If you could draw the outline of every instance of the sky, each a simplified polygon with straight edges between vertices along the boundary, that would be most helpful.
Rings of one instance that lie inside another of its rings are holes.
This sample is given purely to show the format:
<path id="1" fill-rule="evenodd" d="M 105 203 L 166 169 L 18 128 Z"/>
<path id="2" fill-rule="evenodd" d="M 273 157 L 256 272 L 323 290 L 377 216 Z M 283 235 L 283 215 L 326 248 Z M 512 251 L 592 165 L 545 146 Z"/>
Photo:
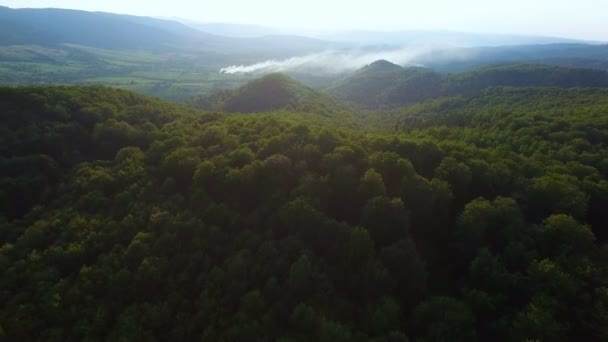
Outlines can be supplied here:
<path id="1" fill-rule="evenodd" d="M 262 25 L 272 27 L 339 31 L 344 30 L 430 30 L 538 35 L 604 41 L 608 41 L 608 0 L 420 0 L 416 1 L 404 0 L 244 0 L 178 0 L 164 1 L 152 0 L 144 1 L 122 0 L 0 0 L 0 5 L 16 8 L 27 7 L 47 7 L 66 8 L 160 17 L 172 17 L 204 22 L 219 22 Z"/>

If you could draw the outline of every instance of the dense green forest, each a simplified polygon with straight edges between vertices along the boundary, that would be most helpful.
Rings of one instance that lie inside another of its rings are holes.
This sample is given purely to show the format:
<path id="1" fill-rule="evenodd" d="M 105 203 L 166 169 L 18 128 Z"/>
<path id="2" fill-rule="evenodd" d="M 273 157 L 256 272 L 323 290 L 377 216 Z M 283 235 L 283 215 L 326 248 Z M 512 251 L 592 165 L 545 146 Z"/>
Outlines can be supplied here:
<path id="1" fill-rule="evenodd" d="M 238 114 L 194 110 L 120 90 L 100 87 L 0 87 L 0 339 L 15 341 L 180 341 L 604 341 L 608 339 L 608 214 L 608 91 L 599 89 L 493 88 L 474 94 L 435 100 L 393 112 L 363 114 L 342 105 L 327 109 L 326 95 L 315 96 L 284 77 L 274 75 L 260 82 L 283 85 L 282 94 L 301 96 L 286 105 L 255 108 L 268 113 Z M 264 93 L 242 88 L 235 97 L 259 103 Z"/>

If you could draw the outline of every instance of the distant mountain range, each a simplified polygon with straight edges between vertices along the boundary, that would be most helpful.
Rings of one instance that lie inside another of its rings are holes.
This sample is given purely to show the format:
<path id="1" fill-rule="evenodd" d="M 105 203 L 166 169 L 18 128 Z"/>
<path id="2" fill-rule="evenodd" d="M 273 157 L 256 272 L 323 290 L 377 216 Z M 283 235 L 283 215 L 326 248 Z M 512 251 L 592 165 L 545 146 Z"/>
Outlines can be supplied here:
<path id="1" fill-rule="evenodd" d="M 424 44 L 428 46 L 462 46 L 466 47 L 571 43 L 590 43 L 586 41 L 554 37 L 437 31 L 350 31 L 323 33 L 311 30 L 280 29 L 254 25 L 222 23 L 200 23 L 184 20 L 173 20 L 108 13 L 61 9 L 13 9 L 0 6 L 1 28 L 5 29 L 0 40 L 0 44 L 41 43 L 67 43 L 93 45 L 104 48 L 114 47 L 125 48 L 176 45 L 194 41 L 199 42 L 219 39 L 219 36 L 235 38 L 251 38 L 269 36 L 304 36 L 316 39 L 360 45 L 386 45 L 403 46 Z"/>
<path id="2" fill-rule="evenodd" d="M 73 44 L 105 49 L 166 51 L 207 49 L 227 53 L 251 53 L 263 56 L 282 57 L 322 50 L 330 47 L 330 43 L 313 38 L 290 36 L 267 36 L 255 38 L 243 38 L 227 37 L 204 32 L 176 21 L 119 14 L 60 9 L 13 9 L 6 7 L 0 7 L 0 29 L 3 33 L 0 37 L 0 45 L 30 45 L 53 46 L 64 44 Z"/>
<path id="3" fill-rule="evenodd" d="M 107 13 L 57 9 L 12 9 L 5 7 L 0 7 L 0 28 L 3 33 L 0 37 L 0 45 L 34 44 L 39 45 L 53 45 L 65 43 L 112 49 L 156 49 L 198 41 L 213 40 L 218 38 L 203 33 L 180 23 L 164 20 Z"/>
<path id="4" fill-rule="evenodd" d="M 326 90 L 340 99 L 366 107 L 391 106 L 398 106 L 407 105 L 439 97 L 461 95 L 474 93 L 486 88 L 499 86 L 522 87 L 559 87 L 563 88 L 582 87 L 608 87 L 608 72 L 599 70 L 569 68 L 545 65 L 513 64 L 484 67 L 469 72 L 453 74 L 440 74 L 425 68 L 404 68 L 381 59 L 369 65 L 331 86 Z"/>
<path id="5" fill-rule="evenodd" d="M 396 107 L 410 105 L 441 97 L 450 96 L 471 95 L 492 87 L 541 87 L 572 88 L 579 87 L 608 88 L 608 72 L 598 70 L 567 68 L 554 66 L 517 64 L 486 67 L 463 73 L 453 74 L 440 74 L 425 68 L 415 67 L 405 68 L 384 60 L 379 60 L 361 69 L 350 76 L 337 82 L 323 91 L 312 89 L 282 74 L 274 73 L 254 80 L 237 89 L 220 91 L 213 95 L 200 97 L 190 104 L 206 110 L 243 113 L 287 110 L 322 113 L 332 109 L 347 110 L 348 106 L 340 101 L 345 101 L 365 108 Z"/>
<path id="6" fill-rule="evenodd" d="M 457 47 L 501 46 L 544 44 L 585 43 L 593 43 L 587 41 L 555 37 L 524 35 L 481 33 L 458 32 L 444 31 L 427 31 L 414 30 L 410 31 L 390 31 L 386 32 L 376 31 L 349 31 L 320 35 L 319 38 L 335 41 L 348 42 L 364 45 L 385 44 L 399 46 Z"/>
<path id="7" fill-rule="evenodd" d="M 422 54 L 411 62 L 424 65 L 438 71 L 457 72 L 489 64 L 522 62 L 540 64 L 548 64 L 567 67 L 590 68 L 608 70 L 608 44 L 547 44 L 543 45 L 533 45 L 465 48 L 439 49 Z"/>
<path id="8" fill-rule="evenodd" d="M 274 35 L 285 35 L 287 32 L 278 29 L 255 25 L 220 23 L 201 23 L 188 20 L 184 20 L 176 19 L 179 21 L 191 27 L 211 34 L 229 37 L 242 38 L 247 38 L 260 37 Z M 290 31 L 290 35 L 294 34 Z"/>
<path id="9" fill-rule="evenodd" d="M 327 90 L 339 98 L 367 107 L 404 105 L 432 98 L 475 90 L 488 86 L 606 86 L 606 73 L 587 69 L 608 70 L 608 46 L 559 38 L 446 32 L 370 32 L 358 31 L 328 34 L 293 30 L 281 30 L 252 25 L 204 24 L 146 17 L 61 9 L 14 9 L 0 6 L 0 84 L 79 83 L 118 86 L 173 100 L 183 100 L 238 86 L 253 78 L 274 72 L 283 72 L 308 85 Z M 312 88 L 303 88 L 275 75 L 260 82 L 259 89 L 288 89 L 280 99 L 293 107 L 302 108 L 302 98 L 315 98 L 308 102 L 323 103 L 327 100 L 311 95 Z M 231 98 L 215 98 L 214 106 L 221 102 L 222 109 L 240 111 L 239 99 L 257 97 L 244 88 L 225 95 Z M 380 59 L 386 59 L 402 65 L 415 65 L 424 67 L 406 68 L 384 61 L 377 62 L 358 70 L 362 66 Z M 242 70 L 229 75 L 219 72 L 226 69 Z M 282 108 L 280 103 L 270 103 L 270 109 Z M 445 74 L 471 70 L 475 72 L 453 75 Z M 246 108 L 257 108 L 255 103 L 249 103 Z M 491 45 L 533 44 L 512 46 Z"/>
<path id="10" fill-rule="evenodd" d="M 341 31 L 329 32 L 301 29 L 283 29 L 247 24 L 215 23 L 202 23 L 177 19 L 181 22 L 189 26 L 211 34 L 232 37 L 258 37 L 270 35 L 294 35 L 311 37 L 323 40 L 345 43 L 359 46 L 364 45 L 421 46 L 461 47 L 531 45 L 538 44 L 594 44 L 599 42 L 548 36 L 464 32 L 409 30 L 385 31 Z"/>
<path id="11" fill-rule="evenodd" d="M 472 65 L 525 60 L 542 63 L 556 59 L 565 66 L 577 66 L 588 62 L 594 67 L 608 69 L 608 46 L 598 46 L 583 44 L 588 42 L 560 38 L 546 37 L 449 32 L 415 31 L 381 32 L 356 31 L 337 33 L 323 33 L 301 30 L 283 30 L 259 26 L 218 23 L 206 24 L 109 13 L 58 9 L 14 9 L 0 6 L 0 45 L 30 45 L 53 46 L 71 44 L 105 49 L 167 51 L 188 50 L 212 50 L 227 54 L 245 54 L 267 58 L 285 58 L 333 49 L 353 49 L 373 46 L 377 49 L 422 48 L 432 52 L 421 55 L 416 62 L 438 69 L 450 69 L 459 68 L 463 70 Z M 456 46 L 467 46 L 471 48 L 452 49 Z M 517 45 L 523 44 L 528 45 L 523 49 Z"/>

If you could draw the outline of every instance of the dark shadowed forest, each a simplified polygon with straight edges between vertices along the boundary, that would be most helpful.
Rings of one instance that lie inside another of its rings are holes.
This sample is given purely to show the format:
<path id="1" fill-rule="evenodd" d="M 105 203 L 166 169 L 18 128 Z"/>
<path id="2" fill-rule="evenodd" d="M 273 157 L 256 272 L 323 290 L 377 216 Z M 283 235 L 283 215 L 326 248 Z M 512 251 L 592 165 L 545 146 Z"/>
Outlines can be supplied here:
<path id="1" fill-rule="evenodd" d="M 0 332 L 12 340 L 63 340 L 346 341 L 605 340 L 608 336 L 607 214 L 608 176 L 608 94 L 607 90 L 542 88 L 493 88 L 472 96 L 434 100 L 384 117 L 395 129 L 370 129 L 365 114 L 335 117 L 321 109 L 310 111 L 284 110 L 253 114 L 201 112 L 119 90 L 97 87 L 27 87 L 0 89 L 1 136 L 0 299 Z M 328 106 L 320 96 L 318 108 Z"/>

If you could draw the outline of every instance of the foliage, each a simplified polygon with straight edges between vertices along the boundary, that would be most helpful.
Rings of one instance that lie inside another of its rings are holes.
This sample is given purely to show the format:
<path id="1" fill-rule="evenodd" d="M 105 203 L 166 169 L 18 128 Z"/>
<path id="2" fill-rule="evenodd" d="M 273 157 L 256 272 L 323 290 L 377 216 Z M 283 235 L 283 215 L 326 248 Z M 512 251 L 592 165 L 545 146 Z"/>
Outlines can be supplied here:
<path id="1" fill-rule="evenodd" d="M 562 340 L 602 341 L 608 339 L 608 257 L 605 207 L 608 202 L 607 105 L 605 90 L 495 89 L 467 98 L 436 101 L 401 111 L 398 131 L 360 129 L 364 121 L 356 115 L 282 109 L 269 113 L 247 114 L 204 113 L 117 90 L 95 87 L 0 88 L 0 201 L 0 337 L 20 341 L 39 340 L 368 341 L 487 341 Z"/>

